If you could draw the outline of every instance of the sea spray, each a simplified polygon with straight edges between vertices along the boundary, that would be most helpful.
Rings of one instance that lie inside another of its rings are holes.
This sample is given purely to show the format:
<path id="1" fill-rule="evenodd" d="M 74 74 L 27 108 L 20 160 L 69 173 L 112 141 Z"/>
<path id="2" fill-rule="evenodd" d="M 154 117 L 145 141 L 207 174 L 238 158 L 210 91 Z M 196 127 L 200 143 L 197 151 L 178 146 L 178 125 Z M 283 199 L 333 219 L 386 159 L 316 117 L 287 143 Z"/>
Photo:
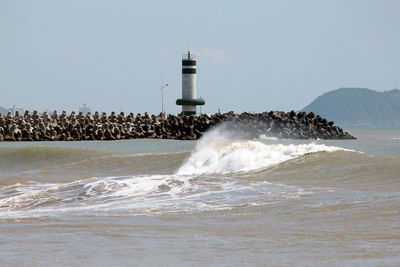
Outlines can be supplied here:
<path id="1" fill-rule="evenodd" d="M 250 140 L 237 139 L 235 132 L 227 131 L 228 128 L 223 126 L 214 129 L 200 139 L 194 151 L 187 160 L 178 170 L 175 174 L 184 175 L 217 174 L 225 174 L 229 173 L 250 171 L 275 165 L 288 160 L 310 153 L 320 152 L 324 151 L 329 152 L 345 150 L 339 147 L 314 144 L 313 143 L 296 145 L 292 144 L 288 145 L 278 144 L 267 145 L 258 141 Z"/>

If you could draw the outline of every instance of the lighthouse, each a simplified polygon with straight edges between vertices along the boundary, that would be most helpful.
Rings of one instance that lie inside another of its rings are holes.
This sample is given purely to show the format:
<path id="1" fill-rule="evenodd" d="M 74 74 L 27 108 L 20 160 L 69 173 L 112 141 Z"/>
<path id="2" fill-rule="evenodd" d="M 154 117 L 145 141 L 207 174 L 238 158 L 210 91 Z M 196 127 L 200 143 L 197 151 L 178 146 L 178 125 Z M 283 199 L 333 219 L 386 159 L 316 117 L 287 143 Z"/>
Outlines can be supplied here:
<path id="1" fill-rule="evenodd" d="M 192 115 L 196 114 L 196 105 L 204 105 L 205 103 L 204 99 L 200 98 L 196 98 L 196 54 L 191 54 L 189 50 L 188 53 L 183 55 L 182 60 L 182 98 L 176 100 L 176 104 L 182 106 L 182 113 L 185 115 Z"/>

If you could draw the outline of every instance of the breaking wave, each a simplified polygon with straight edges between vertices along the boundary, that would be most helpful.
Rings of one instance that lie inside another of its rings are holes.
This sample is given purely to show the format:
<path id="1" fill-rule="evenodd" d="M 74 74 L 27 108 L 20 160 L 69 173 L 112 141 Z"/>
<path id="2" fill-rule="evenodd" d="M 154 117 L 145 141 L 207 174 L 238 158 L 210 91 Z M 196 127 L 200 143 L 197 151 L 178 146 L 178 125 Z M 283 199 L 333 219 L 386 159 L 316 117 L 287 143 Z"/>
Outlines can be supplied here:
<path id="1" fill-rule="evenodd" d="M 345 149 L 333 146 L 328 146 L 321 144 L 308 144 L 292 145 L 274 144 L 270 145 L 264 144 L 258 141 L 246 140 L 232 140 L 223 133 L 217 129 L 213 132 L 209 133 L 200 140 L 195 149 L 188 159 L 178 170 L 176 174 L 185 175 L 216 174 L 224 174 L 238 172 L 245 172 L 272 166 L 288 160 L 290 160 L 306 154 L 320 152 L 332 152 L 341 150 L 344 151 Z"/>
<path id="2" fill-rule="evenodd" d="M 271 182 L 262 170 L 307 155 L 322 152 L 333 152 L 330 158 L 336 158 L 343 149 L 339 147 L 315 144 L 286 145 L 280 144 L 267 144 L 254 140 L 241 140 L 234 137 L 234 133 L 215 129 L 204 136 L 198 142 L 192 153 L 132 154 L 75 149 L 38 147 L 34 148 L 0 149 L 0 167 L 7 168 L 9 173 L 21 168 L 20 161 L 29 161 L 24 166 L 27 172 L 20 173 L 16 176 L 5 174 L 0 191 L 0 214 L 2 218 L 54 216 L 61 213 L 74 215 L 85 214 L 157 214 L 177 212 L 211 211 L 269 204 L 284 200 L 302 197 L 323 191 L 326 189 L 286 185 L 279 182 Z M 245 179 L 244 173 L 261 170 L 257 179 Z M 228 175 L 236 172 L 241 175 Z M 33 173 L 34 168 L 40 169 Z M 307 166 L 313 163 L 307 161 Z"/>
<path id="3" fill-rule="evenodd" d="M 229 178 L 199 178 L 181 175 L 155 175 L 151 176 L 137 176 L 94 178 L 75 181 L 70 183 L 50 184 L 16 184 L 7 187 L 3 187 L 0 191 L 0 213 L 2 218 L 51 217 L 61 214 L 71 214 L 75 215 L 84 214 L 108 214 L 112 215 L 125 214 L 144 215 L 177 212 L 213 211 L 268 204 L 285 199 L 297 198 L 306 195 L 313 194 L 313 191 L 294 186 L 278 185 L 263 181 L 247 183 Z M 261 200 L 259 195 L 264 195 Z"/>

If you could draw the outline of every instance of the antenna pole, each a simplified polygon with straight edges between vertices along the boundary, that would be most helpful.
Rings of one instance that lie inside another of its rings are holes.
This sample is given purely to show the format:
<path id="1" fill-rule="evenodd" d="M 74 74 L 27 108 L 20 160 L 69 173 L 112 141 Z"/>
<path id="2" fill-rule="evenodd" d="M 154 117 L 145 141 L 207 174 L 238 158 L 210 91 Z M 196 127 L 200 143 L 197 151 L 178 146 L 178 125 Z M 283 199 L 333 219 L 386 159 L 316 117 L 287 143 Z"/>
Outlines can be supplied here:
<path id="1" fill-rule="evenodd" d="M 161 102 L 162 106 L 161 113 L 164 113 L 164 109 L 163 96 L 163 76 L 161 73 L 161 82 L 160 86 L 162 87 L 160 87 L 161 93 Z"/>
<path id="2" fill-rule="evenodd" d="M 164 84 L 163 81 L 163 76 L 161 73 L 161 82 L 160 86 L 161 98 L 161 113 L 165 113 L 164 110 L 164 106 L 163 95 L 165 87 L 169 86 L 167 85 L 169 84 Z"/>

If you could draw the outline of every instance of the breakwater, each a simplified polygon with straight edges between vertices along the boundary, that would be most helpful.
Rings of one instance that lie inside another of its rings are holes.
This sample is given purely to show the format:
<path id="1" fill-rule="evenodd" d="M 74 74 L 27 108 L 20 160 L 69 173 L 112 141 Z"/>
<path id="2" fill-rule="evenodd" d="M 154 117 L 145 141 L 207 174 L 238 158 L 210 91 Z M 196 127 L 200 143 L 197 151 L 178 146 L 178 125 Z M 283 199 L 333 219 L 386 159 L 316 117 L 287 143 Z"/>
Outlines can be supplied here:
<path id="1" fill-rule="evenodd" d="M 146 138 L 192 140 L 198 139 L 208 130 L 224 122 L 227 131 L 233 132 L 241 138 L 256 138 L 261 136 L 282 138 L 299 139 L 353 139 L 355 138 L 333 123 L 311 112 L 309 113 L 292 111 L 288 112 L 275 111 L 260 113 L 250 113 L 246 112 L 239 114 L 232 112 L 222 114 L 218 113 L 213 115 L 207 114 L 201 114 L 193 116 L 173 115 L 166 115 L 162 113 L 158 115 L 141 114 L 123 113 L 117 114 L 113 112 L 109 115 L 97 112 L 84 114 L 72 112 L 68 115 L 65 110 L 60 114 L 55 110 L 51 115 L 47 112 L 40 114 L 35 110 L 32 114 L 28 111 L 21 115 L 18 111 L 14 115 L 10 112 L 4 116 L 0 113 L 0 141 L 67 141 L 90 140 L 113 140 L 139 138 Z"/>

